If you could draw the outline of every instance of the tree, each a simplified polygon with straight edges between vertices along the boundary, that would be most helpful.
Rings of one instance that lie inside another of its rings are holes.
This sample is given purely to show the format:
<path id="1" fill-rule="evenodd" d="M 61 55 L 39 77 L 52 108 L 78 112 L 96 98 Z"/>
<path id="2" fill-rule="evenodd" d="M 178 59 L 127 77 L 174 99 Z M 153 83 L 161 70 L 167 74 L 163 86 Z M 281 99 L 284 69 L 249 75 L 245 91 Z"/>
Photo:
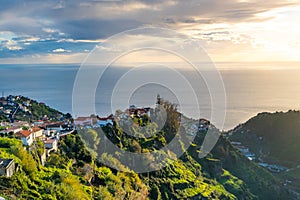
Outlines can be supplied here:
<path id="1" fill-rule="evenodd" d="M 131 144 L 129 144 L 129 149 L 131 152 L 140 153 L 141 153 L 142 148 L 141 147 L 139 143 L 135 140 L 132 140 Z"/>

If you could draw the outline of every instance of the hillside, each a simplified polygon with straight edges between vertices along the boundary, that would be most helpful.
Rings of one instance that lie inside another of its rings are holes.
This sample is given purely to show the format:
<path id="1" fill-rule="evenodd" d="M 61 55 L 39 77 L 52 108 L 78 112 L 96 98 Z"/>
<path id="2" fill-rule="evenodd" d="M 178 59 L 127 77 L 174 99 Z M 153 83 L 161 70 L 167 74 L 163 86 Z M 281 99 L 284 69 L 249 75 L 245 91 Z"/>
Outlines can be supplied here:
<path id="1" fill-rule="evenodd" d="M 264 113 L 258 114 L 257 116 L 252 118 L 244 124 L 234 130 L 230 139 L 233 140 L 240 141 L 251 149 L 259 154 L 259 151 L 261 151 L 261 156 L 263 160 L 277 163 L 283 165 L 291 167 L 296 166 L 300 164 L 300 158 L 297 153 L 300 151 L 300 111 L 288 111 L 290 112 Z"/>
<path id="2" fill-rule="evenodd" d="M 52 152 L 43 167 L 40 160 L 44 147 L 42 142 L 36 140 L 30 148 L 24 149 L 21 141 L 10 135 L 0 137 L 0 158 L 7 158 L 14 159 L 17 169 L 10 179 L 0 175 L 0 195 L 8 199 L 117 199 L 246 199 L 294 199 L 293 195 L 269 172 L 255 163 L 250 161 L 235 148 L 230 143 L 225 137 L 221 136 L 213 150 L 206 158 L 199 159 L 198 154 L 207 130 L 196 131 L 195 139 L 189 146 L 188 150 L 176 161 L 157 171 L 138 174 L 129 170 L 123 163 L 125 158 L 119 153 L 103 153 L 99 155 L 99 148 L 103 148 L 106 140 L 100 135 L 100 127 L 79 129 L 72 134 L 61 137 L 59 141 L 59 147 L 57 152 Z M 133 124 L 127 127 L 136 134 L 145 133 L 152 135 L 151 137 L 134 137 L 121 130 L 120 122 L 116 121 L 111 125 L 107 125 L 101 128 L 108 139 L 123 150 L 139 153 L 156 151 L 162 148 L 175 137 L 178 130 L 183 134 L 178 143 L 178 149 L 186 145 L 184 136 L 189 127 L 179 129 L 178 117 L 182 115 L 177 112 L 176 106 L 162 99 L 159 104 L 167 110 L 167 120 L 162 130 L 157 131 L 157 124 L 153 123 L 147 115 L 139 115 L 136 111 L 133 117 Z M 118 171 L 101 163 L 102 159 L 127 172 Z M 190 119 L 188 125 L 197 124 L 197 120 Z M 164 154 L 173 154 L 169 148 Z M 211 130 L 218 131 L 214 126 L 210 125 Z M 155 112 L 156 117 L 161 117 Z M 149 161 L 154 158 L 149 157 Z M 144 129 L 145 125 L 149 125 Z"/>
<path id="3" fill-rule="evenodd" d="M 300 158 L 298 153 L 300 150 L 300 111 L 291 111 L 286 112 L 266 113 L 261 113 L 247 121 L 246 123 L 237 127 L 228 133 L 230 141 L 240 142 L 252 152 L 256 155 L 256 162 L 265 163 L 276 166 L 285 167 L 278 173 L 274 172 L 274 175 L 281 178 L 282 182 L 287 182 L 286 185 L 290 185 L 294 190 L 296 185 L 296 191 L 300 192 L 300 174 L 298 169 L 300 164 Z"/>
<path id="4" fill-rule="evenodd" d="M 2 97 L 0 100 L 0 120 L 9 122 L 13 120 L 14 121 L 18 121 L 18 120 L 31 122 L 30 121 L 46 119 L 49 120 L 54 121 L 66 116 L 66 115 L 61 112 L 46 105 L 45 103 L 39 102 L 23 96 L 13 96 L 11 95 L 7 97 Z"/>
<path id="5" fill-rule="evenodd" d="M 199 159 L 198 154 L 207 130 L 198 131 L 194 140 L 184 155 L 174 163 L 158 171 L 140 175 L 145 184 L 149 186 L 150 199 L 156 199 L 160 197 L 163 199 L 192 199 L 196 198 L 221 199 L 294 199 L 287 189 L 282 187 L 282 183 L 269 172 L 255 163 L 250 161 L 235 148 L 230 143 L 225 137 L 221 136 L 217 144 L 209 156 L 203 159 Z M 120 148 L 137 153 L 155 151 L 163 147 L 175 136 L 170 133 L 177 132 L 178 128 L 176 106 L 161 100 L 160 103 L 168 112 L 167 119 L 164 128 L 157 132 L 154 126 L 149 129 L 151 137 L 146 138 L 142 137 L 138 138 L 132 137 L 121 130 L 117 122 L 112 126 L 103 128 L 107 138 Z M 98 147 L 105 146 L 105 140 L 100 133 L 102 131 L 97 128 L 93 131 L 84 129 L 80 133 L 82 138 L 90 149 L 96 154 L 100 152 L 97 146 L 92 145 L 91 141 L 98 141 Z M 152 124 L 146 117 L 134 114 L 133 125 L 129 129 L 133 127 L 134 134 L 142 133 L 142 127 L 146 124 Z M 119 162 L 117 165 L 122 165 L 122 161 L 128 163 L 127 157 L 119 153 L 113 153 L 109 155 Z M 178 148 L 187 145 L 183 136 L 187 134 L 186 132 L 188 127 L 179 131 L 182 136 L 181 141 L 179 141 Z M 198 121 L 190 119 L 190 125 L 194 124 L 198 124 Z M 212 125 L 209 127 L 214 131 L 219 131 Z"/>

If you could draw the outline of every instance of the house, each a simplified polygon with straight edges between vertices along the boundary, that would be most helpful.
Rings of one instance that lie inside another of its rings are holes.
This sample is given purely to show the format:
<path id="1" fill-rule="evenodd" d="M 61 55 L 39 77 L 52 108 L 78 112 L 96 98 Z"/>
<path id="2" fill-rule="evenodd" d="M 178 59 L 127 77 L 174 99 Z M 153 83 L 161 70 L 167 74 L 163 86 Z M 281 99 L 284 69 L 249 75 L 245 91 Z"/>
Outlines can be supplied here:
<path id="1" fill-rule="evenodd" d="M 59 132 L 63 130 L 63 128 L 61 124 L 62 123 L 54 123 L 50 124 L 47 124 L 46 127 L 47 130 L 54 130 Z"/>
<path id="2" fill-rule="evenodd" d="M 14 97 L 11 95 L 9 95 L 7 99 L 9 101 L 15 101 L 15 97 Z"/>
<path id="3" fill-rule="evenodd" d="M 22 128 L 20 127 L 11 127 L 5 130 L 6 134 L 7 133 L 13 132 L 14 134 L 22 130 Z"/>
<path id="4" fill-rule="evenodd" d="M 44 136 L 43 135 L 43 129 L 39 128 L 38 126 L 34 126 L 31 130 L 32 134 L 33 132 L 33 137 L 34 139 L 40 137 Z"/>
<path id="5" fill-rule="evenodd" d="M 109 118 L 99 118 L 98 123 L 101 127 L 108 125 L 113 125 L 113 120 L 115 119 Z"/>
<path id="6" fill-rule="evenodd" d="M 26 100 L 28 101 L 24 101 L 23 104 L 24 106 L 29 107 L 30 105 L 30 100 Z"/>
<path id="7" fill-rule="evenodd" d="M 14 106 L 16 104 L 14 102 L 10 101 L 8 103 L 9 106 Z"/>
<path id="8" fill-rule="evenodd" d="M 239 142 L 231 141 L 230 143 L 235 146 L 237 145 L 241 145 L 243 143 Z"/>
<path id="9" fill-rule="evenodd" d="M 45 124 L 44 123 L 44 121 L 40 120 L 36 121 L 32 123 L 36 126 Z"/>
<path id="10" fill-rule="evenodd" d="M 149 117 L 151 113 L 151 109 L 150 107 L 142 108 L 138 108 L 133 105 L 132 105 L 128 107 L 130 108 L 128 109 L 126 109 L 125 113 L 133 117 L 134 115 L 139 116 L 139 117 L 145 115 L 146 113 Z"/>
<path id="11" fill-rule="evenodd" d="M 98 119 L 98 123 L 101 127 L 109 125 L 113 125 L 114 118 L 112 114 L 107 117 L 102 118 L 98 117 L 97 116 Z"/>
<path id="12" fill-rule="evenodd" d="M 58 131 L 54 130 L 43 130 L 43 134 L 47 137 L 55 137 L 53 136 L 57 135 Z"/>
<path id="13" fill-rule="evenodd" d="M 210 125 L 210 121 L 209 121 L 205 119 L 201 118 L 200 120 L 199 118 L 199 128 L 198 126 L 199 130 L 200 131 L 208 131 Z"/>
<path id="14" fill-rule="evenodd" d="M 11 124 L 7 122 L 0 122 L 0 126 L 7 126 Z"/>
<path id="15" fill-rule="evenodd" d="M 17 137 L 21 139 L 24 146 L 30 146 L 33 142 L 34 138 L 32 132 L 28 130 L 22 130 L 17 133 L 16 134 Z"/>
<path id="16" fill-rule="evenodd" d="M 28 112 L 29 111 L 28 107 L 20 105 L 19 104 L 19 109 L 23 111 L 24 112 Z"/>
<path id="17" fill-rule="evenodd" d="M 16 121 L 18 122 L 14 122 L 13 125 L 13 126 L 18 127 L 29 127 L 29 123 L 24 121 Z"/>
<path id="18" fill-rule="evenodd" d="M 56 139 L 47 139 L 49 140 L 45 140 L 44 143 L 44 144 L 46 151 L 47 156 L 49 156 L 50 152 L 53 151 L 57 151 L 58 147 L 58 143 Z"/>
<path id="19" fill-rule="evenodd" d="M 75 126 L 92 126 L 96 124 L 97 124 L 97 118 L 95 117 L 79 117 L 75 119 L 74 122 Z"/>
<path id="20" fill-rule="evenodd" d="M 7 109 L 3 111 L 5 112 L 4 113 L 8 115 L 13 111 L 11 109 Z"/>
<path id="21" fill-rule="evenodd" d="M 240 145 L 236 145 L 236 146 L 241 153 L 245 154 L 249 153 L 249 149 L 247 147 Z"/>
<path id="22" fill-rule="evenodd" d="M 0 176 L 3 176 L 10 177 L 14 174 L 15 168 L 15 164 L 13 159 L 6 159 L 0 158 Z"/>

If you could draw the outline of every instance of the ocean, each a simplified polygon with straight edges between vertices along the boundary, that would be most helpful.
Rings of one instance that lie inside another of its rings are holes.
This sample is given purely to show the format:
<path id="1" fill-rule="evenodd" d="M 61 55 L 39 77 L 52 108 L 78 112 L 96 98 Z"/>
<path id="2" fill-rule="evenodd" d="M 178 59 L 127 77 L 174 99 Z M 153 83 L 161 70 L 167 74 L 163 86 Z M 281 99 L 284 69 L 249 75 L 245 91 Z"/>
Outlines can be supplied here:
<path id="1" fill-rule="evenodd" d="M 269 112 L 294 110 L 300 110 L 300 63 L 294 62 L 266 63 L 256 63 L 214 63 L 218 68 L 224 83 L 226 94 L 226 115 L 224 127 L 217 127 L 224 130 L 228 130 L 246 121 L 250 118 L 261 112 Z M 79 68 L 79 64 L 0 64 L 0 91 L 6 96 L 10 94 L 15 95 L 23 95 L 44 103 L 63 112 L 67 112 L 72 113 L 72 95 L 75 78 Z M 154 106 L 157 94 L 159 94 L 164 98 L 178 104 L 177 94 L 167 88 L 154 83 L 149 84 L 141 87 L 135 88 L 134 92 L 127 90 L 126 87 L 120 89 L 117 94 L 117 99 L 114 99 L 114 108 L 124 109 L 132 104 L 139 106 Z M 113 87 L 126 71 L 124 68 L 115 68 L 107 71 L 104 75 L 99 83 L 95 93 L 95 99 L 96 115 L 105 116 L 113 112 L 110 105 Z M 187 72 L 186 76 L 199 87 L 195 91 L 199 100 L 200 116 L 210 119 L 211 109 L 210 93 L 202 80 L 195 80 L 192 73 Z M 194 118 L 199 117 L 195 111 L 195 106 L 192 101 L 187 100 L 184 105 L 178 106 L 185 107 L 186 115 Z M 184 84 L 180 84 L 176 83 L 176 91 L 181 93 L 188 99 L 193 99 L 186 91 Z M 171 77 L 165 76 L 163 70 L 160 74 L 162 79 L 171 79 Z M 80 115 L 85 116 L 89 114 L 82 107 Z M 128 93 L 132 94 L 128 103 L 127 99 Z M 86 88 L 87 92 L 93 92 L 93 89 Z M 85 96 L 82 94 L 82 101 L 85 101 Z M 156 73 L 152 75 L 159 77 Z M 151 76 L 151 71 L 147 75 Z M 85 79 L 88 83 L 89 78 Z"/>

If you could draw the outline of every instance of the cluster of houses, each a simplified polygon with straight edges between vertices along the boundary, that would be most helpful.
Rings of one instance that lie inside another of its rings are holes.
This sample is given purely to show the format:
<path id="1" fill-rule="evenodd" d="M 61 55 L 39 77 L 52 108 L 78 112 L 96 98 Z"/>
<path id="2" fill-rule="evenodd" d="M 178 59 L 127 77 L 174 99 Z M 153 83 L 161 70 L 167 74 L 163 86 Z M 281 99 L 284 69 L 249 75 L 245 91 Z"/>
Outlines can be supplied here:
<path id="1" fill-rule="evenodd" d="M 135 105 L 131 105 L 130 107 L 129 105 L 129 108 L 125 110 L 126 111 L 122 114 L 124 115 L 125 113 L 125 116 L 129 116 L 133 117 L 135 116 L 142 117 L 144 115 L 148 115 L 150 118 L 151 114 L 151 109 L 150 107 L 140 108 L 136 107 Z"/>
<path id="2" fill-rule="evenodd" d="M 230 143 L 235 147 L 244 155 L 250 160 L 254 160 L 256 159 L 256 155 L 254 153 L 250 152 L 249 148 L 243 146 L 241 142 L 237 142 L 233 141 Z M 288 168 L 281 166 L 273 164 L 269 164 L 264 162 L 258 162 L 259 165 L 265 168 L 274 173 L 277 173 L 288 170 Z M 260 160 L 262 159 L 257 159 Z"/>
<path id="3" fill-rule="evenodd" d="M 184 127 L 187 134 L 187 135 L 192 136 L 197 136 L 195 135 L 199 132 L 202 132 L 206 133 L 209 129 L 210 128 L 212 127 L 210 121 L 206 119 L 202 118 L 201 118 L 198 120 L 189 119 L 185 118 L 182 118 L 181 121 L 181 125 Z"/>
<path id="4" fill-rule="evenodd" d="M 12 120 L 13 115 L 19 110 L 24 111 L 22 112 L 27 112 L 31 113 L 30 108 L 29 110 L 30 102 L 31 102 L 29 99 L 25 100 L 22 102 L 16 103 L 18 102 L 15 102 L 20 100 L 20 97 L 18 96 L 11 96 L 11 95 L 7 97 L 1 97 L 0 100 L 0 112 L 4 113 L 4 114 Z"/>
<path id="5" fill-rule="evenodd" d="M 110 126 L 114 124 L 116 121 L 121 127 L 124 125 L 130 125 L 132 122 L 132 118 L 136 117 L 140 117 L 140 118 L 146 115 L 150 118 L 153 114 L 154 116 L 154 110 L 152 108 L 148 107 L 144 107 L 140 108 L 133 105 L 132 105 L 123 112 L 121 111 L 117 111 L 114 116 L 113 114 L 112 114 L 106 117 L 93 116 L 87 117 L 77 117 L 74 121 L 74 126 L 78 129 L 99 128 L 99 127 Z M 198 131 L 203 132 L 207 132 L 211 125 L 210 121 L 203 118 L 199 119 L 195 124 L 195 120 L 188 120 L 184 118 L 182 118 L 180 112 L 179 114 L 179 118 L 182 124 L 185 128 L 188 135 L 193 135 L 197 134 Z"/>
<path id="6" fill-rule="evenodd" d="M 10 135 L 20 139 L 22 142 L 24 146 L 31 146 L 35 140 L 41 140 L 48 143 L 50 143 L 46 140 L 53 139 L 57 140 L 62 133 L 69 132 L 70 130 L 70 125 L 69 125 L 64 122 L 58 122 L 38 121 L 31 124 L 27 123 L 29 122 L 18 121 L 18 122 L 11 123 L 5 122 L 0 123 L 1 126 L 6 126 L 6 129 L 0 131 L 0 135 Z"/>
<path id="7" fill-rule="evenodd" d="M 233 141 L 230 143 L 235 147 L 245 156 L 250 160 L 255 160 L 256 156 L 254 153 L 250 152 L 249 148 L 248 148 L 244 146 L 243 146 L 241 142 L 237 142 Z"/>
<path id="8" fill-rule="evenodd" d="M 113 125 L 115 121 L 116 122 L 119 122 L 120 126 L 121 125 L 130 119 L 134 117 L 141 117 L 147 114 L 150 118 L 151 113 L 151 109 L 150 107 L 142 108 L 134 107 L 136 106 L 132 105 L 130 107 L 123 112 L 118 112 L 117 111 L 115 115 L 112 114 L 106 117 L 93 116 L 87 117 L 78 117 L 74 120 L 74 124 L 77 129 L 96 128 Z"/>
<path id="9" fill-rule="evenodd" d="M 74 128 L 69 124 L 62 121 L 52 122 L 46 120 L 40 120 L 36 121 L 31 124 L 22 121 L 14 122 L 4 122 L 0 123 L 0 126 L 5 127 L 5 129 L 0 131 L 0 136 L 7 135 L 13 136 L 20 139 L 25 147 L 29 149 L 36 139 L 44 142 L 45 150 L 45 155 L 48 156 L 51 151 L 57 151 L 59 137 L 72 133 L 76 129 L 99 128 L 97 127 L 111 126 L 116 122 L 120 124 L 120 125 L 132 122 L 131 118 L 138 117 L 142 117 L 146 114 L 149 118 L 153 114 L 153 110 L 149 107 L 144 107 L 140 108 L 132 105 L 123 112 L 117 112 L 106 117 L 93 116 L 87 117 L 77 117 L 74 121 Z M 0 98 L 0 112 L 4 110 L 8 115 L 12 115 L 18 109 L 25 111 L 27 111 L 30 104 L 29 100 L 22 103 L 16 103 L 17 97 L 10 96 L 6 98 Z M 14 163 L 13 159 L 0 159 L 0 174 L 9 177 L 13 174 L 14 168 Z M 189 131 L 195 133 L 199 131 L 207 131 L 210 126 L 210 122 L 205 119 L 200 119 L 197 124 L 192 124 Z"/>
<path id="10" fill-rule="evenodd" d="M 263 163 L 265 162 L 259 162 L 258 164 L 263 167 L 274 173 L 278 173 L 280 172 L 287 171 L 288 169 L 288 168 L 281 166 L 273 164 Z"/>
<path id="11" fill-rule="evenodd" d="M 102 127 L 108 125 L 113 125 L 114 119 L 113 115 L 110 115 L 110 116 L 102 118 L 101 118 L 97 116 L 83 117 L 79 117 L 74 120 L 74 125 L 76 129 L 80 129 L 95 128 Z"/>
<path id="12" fill-rule="evenodd" d="M 50 154 L 50 152 L 58 150 L 58 142 L 59 138 L 65 135 L 70 134 L 74 131 L 70 125 L 65 122 L 60 121 L 56 122 L 44 121 L 39 120 L 30 124 L 27 122 L 20 121 L 12 123 L 6 122 L 1 122 L 0 126 L 7 128 L 0 131 L 0 135 L 4 136 L 7 135 L 12 136 L 21 140 L 24 147 L 26 147 L 29 151 L 32 147 L 32 144 L 37 140 L 43 141 L 45 150 L 43 156 L 42 154 L 41 161 L 43 165 Z M 0 176 L 11 177 L 14 172 L 15 168 L 14 159 L 6 159 L 0 158 Z"/>

